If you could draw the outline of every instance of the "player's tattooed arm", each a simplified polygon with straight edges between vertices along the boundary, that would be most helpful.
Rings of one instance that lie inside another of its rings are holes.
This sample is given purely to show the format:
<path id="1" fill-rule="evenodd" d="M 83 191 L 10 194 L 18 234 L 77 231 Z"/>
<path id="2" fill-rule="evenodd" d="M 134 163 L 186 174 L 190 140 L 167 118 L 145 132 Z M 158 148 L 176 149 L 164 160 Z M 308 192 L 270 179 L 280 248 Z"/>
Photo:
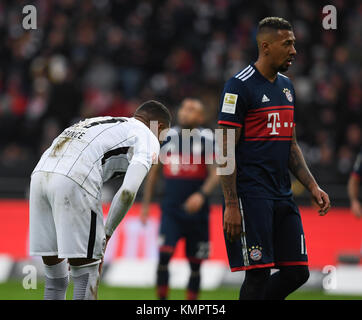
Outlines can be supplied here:
<path id="1" fill-rule="evenodd" d="M 294 127 L 293 132 L 293 136 L 291 144 L 289 162 L 289 169 L 298 180 L 310 191 L 312 188 L 318 186 L 306 163 L 304 157 L 300 148 L 297 142 L 296 135 L 296 131 Z"/>
<path id="2" fill-rule="evenodd" d="M 318 185 L 315 179 L 311 173 L 305 161 L 304 157 L 300 148 L 297 142 L 296 135 L 296 131 L 294 127 L 293 132 L 293 136 L 290 150 L 289 165 L 289 169 L 293 174 L 311 193 L 314 199 L 320 207 L 319 214 L 323 215 L 327 213 L 330 207 L 330 202 L 328 194 L 321 189 Z"/>
<path id="3" fill-rule="evenodd" d="M 236 189 L 236 166 L 234 165 L 234 169 L 231 175 L 221 175 L 220 178 L 221 185 L 223 192 L 226 206 L 234 206 L 238 207 L 238 199 Z M 236 145 L 240 137 L 241 132 L 241 128 L 237 128 L 228 126 L 220 125 L 218 128 L 223 130 L 222 139 L 222 145 L 219 149 L 222 155 L 228 160 L 224 163 L 218 165 L 222 168 L 227 166 L 227 162 L 229 163 L 229 167 L 231 162 L 235 163 L 235 153 L 231 154 L 228 154 L 228 149 L 227 145 L 228 141 L 227 136 L 227 130 L 235 130 L 235 145 Z M 231 149 L 235 152 L 235 147 Z"/>
<path id="4" fill-rule="evenodd" d="M 224 221 L 223 228 L 229 241 L 233 241 L 240 237 L 241 231 L 241 218 L 236 187 L 236 176 L 235 153 L 235 147 L 240 137 L 241 133 L 241 128 L 238 128 L 220 125 L 219 128 L 223 130 L 222 138 L 222 146 L 219 147 L 220 152 L 222 152 L 223 156 L 227 159 L 226 163 L 219 165 L 221 168 L 226 167 L 228 162 L 234 162 L 230 165 L 232 165 L 234 169 L 232 173 L 228 174 L 220 175 L 220 180 L 225 202 Z M 228 141 L 227 136 L 227 130 L 235 130 L 235 138 L 234 145 L 232 149 L 232 154 L 229 154 L 227 145 Z"/>

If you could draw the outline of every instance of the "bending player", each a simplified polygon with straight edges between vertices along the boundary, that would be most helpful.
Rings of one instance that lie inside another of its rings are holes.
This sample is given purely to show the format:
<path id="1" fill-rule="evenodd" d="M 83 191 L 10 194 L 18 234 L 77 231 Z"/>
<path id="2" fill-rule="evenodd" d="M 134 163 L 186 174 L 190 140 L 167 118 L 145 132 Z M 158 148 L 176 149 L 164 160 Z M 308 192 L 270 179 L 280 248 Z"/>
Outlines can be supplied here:
<path id="1" fill-rule="evenodd" d="M 192 300 L 197 299 L 200 287 L 200 269 L 202 261 L 208 257 L 209 249 L 209 207 L 207 198 L 218 182 L 215 165 L 213 167 L 213 152 L 207 151 L 214 148 L 213 136 L 210 130 L 208 133 L 199 126 L 204 122 L 204 107 L 198 99 L 185 98 L 181 104 L 178 114 L 178 126 L 172 128 L 169 132 L 168 139 L 161 148 L 159 163 L 153 167 L 146 180 L 141 218 L 145 224 L 149 210 L 149 205 L 158 175 L 162 167 L 165 183 L 162 204 L 162 213 L 160 231 L 160 238 L 159 261 L 157 271 L 157 295 L 159 299 L 167 299 L 169 286 L 169 275 L 168 266 L 177 243 L 182 238 L 186 239 L 186 255 L 189 261 L 191 271 L 187 289 L 187 294 L 186 298 Z M 183 128 L 195 131 L 192 141 L 182 141 L 182 138 L 186 139 L 182 132 Z M 183 146 L 192 142 L 190 152 L 182 149 Z M 182 164 L 182 157 L 186 158 L 190 155 L 190 162 Z M 209 144 L 210 149 L 204 147 Z M 195 161 L 199 157 L 200 161 Z"/>
<path id="2" fill-rule="evenodd" d="M 295 94 L 292 83 L 289 78 L 280 73 L 288 70 L 296 54 L 294 46 L 295 40 L 291 25 L 284 18 L 270 17 L 260 21 L 256 37 L 259 54 L 257 62 L 243 69 L 226 83 L 222 97 L 218 124 L 224 131 L 223 152 L 226 156 L 227 130 L 235 130 L 236 139 L 232 142 L 234 154 L 227 159 L 237 167 L 232 174 L 220 176 L 225 201 L 224 218 L 225 239 L 231 271 L 246 270 L 245 279 L 240 291 L 240 299 L 283 299 L 307 281 L 309 275 L 307 253 L 304 234 L 299 210 L 293 199 L 290 184 L 289 169 L 295 176 L 310 192 L 320 208 L 319 215 L 325 215 L 330 207 L 329 197 L 318 185 L 308 168 L 296 139 L 295 122 L 294 118 Z M 279 271 L 270 276 L 271 267 L 279 268 Z"/>
<path id="3" fill-rule="evenodd" d="M 106 243 L 133 203 L 138 189 L 160 151 L 159 132 L 169 129 L 171 118 L 168 108 L 156 101 L 147 101 L 136 110 L 133 118 L 96 117 L 84 120 L 66 129 L 55 139 L 50 147 L 45 151 L 32 174 L 30 189 L 30 255 L 42 256 L 45 269 L 45 284 L 44 299 L 60 300 L 65 298 L 69 275 L 67 261 L 70 265 L 70 270 L 74 283 L 74 299 L 96 299 L 100 272 L 100 266 L 104 253 Z M 104 227 L 101 197 L 101 189 L 104 182 L 117 176 L 124 176 L 123 184 L 114 197 Z"/>

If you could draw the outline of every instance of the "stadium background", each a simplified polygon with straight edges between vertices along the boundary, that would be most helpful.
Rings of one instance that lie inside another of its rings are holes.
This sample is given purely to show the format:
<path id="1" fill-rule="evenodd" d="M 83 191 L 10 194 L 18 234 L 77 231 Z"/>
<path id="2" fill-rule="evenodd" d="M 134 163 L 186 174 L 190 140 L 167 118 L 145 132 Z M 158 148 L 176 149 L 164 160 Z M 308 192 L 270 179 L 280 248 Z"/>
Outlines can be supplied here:
<path id="1" fill-rule="evenodd" d="M 362 297 L 361 284 L 343 277 L 354 272 L 362 279 L 359 263 L 362 238 L 362 223 L 349 212 L 346 184 L 356 156 L 362 144 L 362 54 L 362 4 L 358 1 L 290 1 L 178 0 L 152 1 L 68 0 L 10 1 L 2 0 L 0 5 L 0 198 L 0 283 L 0 299 L 22 297 L 22 266 L 28 264 L 40 266 L 37 259 L 29 260 L 27 253 L 27 199 L 30 174 L 40 155 L 63 128 L 83 118 L 102 115 L 129 116 L 142 101 L 154 98 L 165 103 L 174 115 L 180 101 L 187 96 L 198 96 L 207 106 L 207 126 L 215 128 L 220 94 L 225 81 L 256 58 L 255 32 L 258 21 L 266 16 L 282 16 L 292 23 L 296 39 L 297 57 L 287 74 L 293 81 L 297 96 L 296 120 L 298 138 L 306 159 L 321 186 L 329 193 L 334 207 L 326 217 L 320 218 L 312 209 L 308 194 L 299 183 L 293 182 L 295 198 L 301 207 L 313 275 L 305 287 L 321 290 L 324 276 L 321 272 L 326 265 L 335 265 L 341 276 L 338 287 L 342 293 L 359 293 Z M 154 283 L 153 266 L 157 258 L 157 231 L 159 219 L 158 201 L 162 196 L 162 182 L 157 189 L 151 220 L 147 228 L 141 228 L 138 219 L 138 206 L 134 207 L 122 224 L 107 256 L 106 283 L 113 285 L 147 287 Z M 203 288 L 216 290 L 241 284 L 242 273 L 230 274 L 225 264 L 225 250 L 221 233 L 220 188 L 211 197 L 214 204 L 210 227 L 214 249 L 211 259 L 204 268 L 206 278 L 219 280 L 204 282 Z M 173 262 L 171 285 L 182 288 L 188 272 L 182 253 L 182 242 Z M 338 11 L 336 30 L 324 30 L 322 26 L 322 7 L 332 3 Z M 22 29 L 22 9 L 28 3 L 37 8 L 37 29 L 28 31 Z M 104 195 L 105 208 L 120 182 L 106 184 Z M 112 298 L 123 297 L 118 290 Z M 28 293 L 27 298 L 36 297 Z M 151 290 L 148 297 L 154 297 Z"/>

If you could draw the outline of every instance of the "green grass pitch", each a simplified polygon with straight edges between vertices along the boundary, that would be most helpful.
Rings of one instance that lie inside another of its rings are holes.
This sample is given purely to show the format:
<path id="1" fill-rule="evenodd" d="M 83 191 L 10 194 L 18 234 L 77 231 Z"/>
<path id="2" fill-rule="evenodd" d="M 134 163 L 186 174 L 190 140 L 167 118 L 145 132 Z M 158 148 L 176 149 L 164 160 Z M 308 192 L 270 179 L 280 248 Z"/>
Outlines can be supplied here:
<path id="1" fill-rule="evenodd" d="M 156 297 L 154 288 L 136 288 L 112 287 L 101 284 L 98 293 L 98 298 L 101 300 L 154 300 Z M 25 290 L 22 286 L 22 281 L 12 281 L 0 283 L 0 300 L 41 300 L 43 296 L 44 282 L 38 283 L 37 289 L 31 289 Z M 290 295 L 287 299 L 296 300 L 362 300 L 362 296 L 327 295 L 321 291 L 311 291 L 300 290 Z M 216 290 L 203 290 L 200 295 L 200 300 L 236 300 L 238 297 L 238 289 L 232 288 L 220 288 Z M 185 290 L 174 289 L 170 291 L 170 300 L 181 300 L 185 299 Z M 72 284 L 70 284 L 67 293 L 67 299 L 72 299 Z"/>

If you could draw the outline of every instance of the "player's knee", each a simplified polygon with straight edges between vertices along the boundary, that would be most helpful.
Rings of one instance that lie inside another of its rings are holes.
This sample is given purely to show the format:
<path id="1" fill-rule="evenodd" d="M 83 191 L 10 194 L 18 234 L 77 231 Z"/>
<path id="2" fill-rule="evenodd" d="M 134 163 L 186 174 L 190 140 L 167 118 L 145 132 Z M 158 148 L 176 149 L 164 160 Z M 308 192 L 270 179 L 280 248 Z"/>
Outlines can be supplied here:
<path id="1" fill-rule="evenodd" d="M 294 283 L 296 287 L 299 287 L 305 283 L 306 283 L 309 278 L 310 275 L 309 270 L 307 266 L 289 266 L 291 267 L 286 267 L 281 270 L 282 273 L 284 277 L 288 279 L 291 283 Z"/>

